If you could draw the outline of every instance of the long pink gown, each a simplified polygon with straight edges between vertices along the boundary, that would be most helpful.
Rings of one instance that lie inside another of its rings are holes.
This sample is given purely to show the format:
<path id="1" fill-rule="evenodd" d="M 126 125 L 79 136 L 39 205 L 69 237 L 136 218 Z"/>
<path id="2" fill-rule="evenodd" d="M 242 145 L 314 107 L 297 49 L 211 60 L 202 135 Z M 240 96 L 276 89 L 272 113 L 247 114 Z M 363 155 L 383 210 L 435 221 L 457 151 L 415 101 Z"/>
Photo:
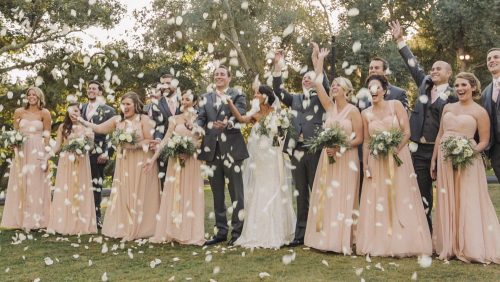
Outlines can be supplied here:
<path id="1" fill-rule="evenodd" d="M 433 242 L 435 250 L 440 259 L 449 259 L 455 257 L 465 262 L 500 263 L 500 225 L 493 205 L 489 196 L 485 168 L 481 158 L 476 158 L 471 166 L 454 171 L 451 162 L 444 160 L 444 153 L 439 149 L 437 167 L 437 200 L 433 223 Z M 457 115 L 447 111 L 442 118 L 444 132 L 441 141 L 445 141 L 448 136 L 461 136 L 473 139 L 477 126 L 476 119 L 470 115 L 464 114 Z"/>
<path id="2" fill-rule="evenodd" d="M 358 207 L 359 179 L 359 158 L 357 148 L 351 148 L 339 157 L 335 157 L 336 162 L 333 164 L 329 164 L 325 148 L 321 154 L 319 164 L 317 168 L 311 196 L 304 242 L 305 245 L 319 250 L 336 252 L 346 254 L 352 254 L 353 238 L 353 230 L 354 224 L 357 218 L 354 214 Z M 349 104 L 340 112 L 336 111 L 338 106 L 334 105 L 332 110 L 327 113 L 327 118 L 325 122 L 325 127 L 330 128 L 336 124 L 340 126 L 344 129 L 346 135 L 350 138 L 353 131 L 353 127 L 348 115 L 351 111 L 358 111 L 355 106 Z"/>
<path id="3" fill-rule="evenodd" d="M 23 229 L 27 230 L 34 229 L 46 228 L 49 220 L 51 199 L 50 188 L 50 177 L 48 171 L 44 172 L 41 166 L 45 164 L 45 144 L 42 136 L 43 132 L 43 122 L 39 120 L 35 120 L 21 119 L 19 123 L 19 130 L 27 137 L 26 141 L 15 155 L 11 165 L 6 195 L 6 199 L 2 217 L 1 227 L 16 229 Z"/>
<path id="4" fill-rule="evenodd" d="M 201 163 L 195 156 L 187 158 L 184 168 L 180 166 L 176 159 L 170 158 L 168 162 L 164 188 L 155 232 L 150 241 L 155 243 L 176 241 L 181 244 L 202 245 L 205 241 L 204 217 L 205 215 L 203 181 L 201 174 Z M 183 122 L 176 123 L 171 117 L 170 125 L 174 127 L 174 133 L 181 136 L 191 136 L 194 142 L 197 137 L 189 130 L 185 126 Z"/>
<path id="5" fill-rule="evenodd" d="M 128 241 L 142 238 L 148 238 L 154 234 L 156 223 L 156 215 L 158 211 L 160 202 L 160 182 L 158 176 L 158 169 L 156 165 L 149 172 L 145 172 L 141 167 L 147 160 L 153 156 L 153 152 L 149 151 L 145 152 L 142 147 L 133 149 L 118 147 L 116 161 L 114 177 L 110 196 L 103 223 L 102 234 L 109 237 L 117 238 L 121 238 Z M 116 126 L 119 128 L 134 130 L 138 136 L 137 143 L 144 139 L 139 114 L 134 121 L 122 121 Z"/>
<path id="6" fill-rule="evenodd" d="M 47 231 L 68 235 L 86 234 L 97 233 L 95 205 L 94 201 L 91 172 L 90 163 L 88 154 L 80 155 L 64 151 L 61 152 L 58 164 L 52 204 L 50 211 L 50 218 Z M 73 131 L 67 138 L 64 144 L 66 144 L 71 140 L 77 138 L 85 137 L 85 127 L 73 125 Z"/>
<path id="7" fill-rule="evenodd" d="M 371 179 L 365 173 L 360 204 L 360 211 L 356 241 L 356 251 L 358 255 L 386 256 L 401 257 L 432 254 L 432 241 L 421 198 L 408 147 L 404 146 L 398 154 L 403 163 L 401 166 L 393 165 L 394 174 L 391 179 L 388 157 L 374 158 L 371 154 L 368 159 L 368 164 L 371 174 Z M 399 101 L 388 101 L 390 109 L 390 113 L 381 119 L 373 115 L 372 111 L 373 107 L 366 109 L 368 118 L 368 129 L 370 136 L 378 131 L 390 130 L 392 128 L 401 128 L 394 110 L 394 104 Z M 391 182 L 394 195 L 391 202 Z"/>

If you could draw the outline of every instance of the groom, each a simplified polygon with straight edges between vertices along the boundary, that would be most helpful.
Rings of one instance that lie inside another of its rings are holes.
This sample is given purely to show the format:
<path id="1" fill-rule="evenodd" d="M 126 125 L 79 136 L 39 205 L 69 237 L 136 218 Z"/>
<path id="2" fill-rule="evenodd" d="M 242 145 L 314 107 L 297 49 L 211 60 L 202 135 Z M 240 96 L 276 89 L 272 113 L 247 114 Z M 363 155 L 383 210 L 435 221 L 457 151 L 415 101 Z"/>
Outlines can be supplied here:
<path id="1" fill-rule="evenodd" d="M 215 91 L 203 94 L 201 99 L 198 117 L 196 121 L 199 126 L 205 129 L 205 135 L 203 139 L 199 160 L 206 161 L 207 165 L 213 168 L 213 175 L 208 177 L 213 195 L 216 224 L 216 235 L 211 239 L 206 241 L 205 245 L 213 245 L 227 240 L 228 232 L 228 224 L 226 215 L 225 196 L 225 179 L 228 179 L 228 187 L 233 209 L 231 221 L 232 233 L 228 244 L 232 245 L 240 235 L 243 227 L 243 213 L 244 203 L 243 184 L 241 170 L 242 162 L 249 156 L 244 139 L 239 128 L 235 126 L 236 122 L 227 104 L 227 99 L 231 99 L 242 116 L 246 113 L 246 96 L 234 88 L 229 88 L 231 75 L 228 69 L 221 65 L 215 69 L 213 74 L 215 87 Z"/>
<path id="2" fill-rule="evenodd" d="M 297 203 L 297 220 L 294 240 L 288 246 L 298 246 L 303 244 L 309 208 L 309 198 L 321 152 L 313 153 L 308 153 L 304 146 L 304 141 L 315 136 L 316 130 L 322 126 L 325 110 L 321 104 L 314 88 L 313 89 L 315 72 L 307 72 L 302 79 L 302 83 L 303 93 L 292 95 L 282 88 L 282 82 L 281 75 L 283 54 L 280 52 L 276 52 L 274 60 L 273 85 L 273 89 L 280 101 L 288 107 L 297 112 L 297 116 L 291 121 L 298 136 L 292 137 L 287 134 L 284 146 L 284 152 L 289 154 L 294 167 L 293 176 L 295 187 L 298 192 Z M 330 87 L 325 74 L 323 81 L 323 85 L 328 94 Z M 313 43 L 313 48 L 317 48 L 317 45 Z"/>

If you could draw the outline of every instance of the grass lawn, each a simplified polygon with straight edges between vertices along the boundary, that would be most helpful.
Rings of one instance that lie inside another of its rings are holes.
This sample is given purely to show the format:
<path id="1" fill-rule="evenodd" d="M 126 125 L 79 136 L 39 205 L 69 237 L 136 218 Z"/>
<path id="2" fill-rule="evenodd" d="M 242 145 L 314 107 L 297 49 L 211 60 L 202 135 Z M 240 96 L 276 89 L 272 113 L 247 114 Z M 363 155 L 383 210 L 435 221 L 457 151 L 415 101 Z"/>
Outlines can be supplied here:
<path id="1" fill-rule="evenodd" d="M 26 239 L 15 245 L 13 238 L 21 232 L 1 230 L 0 235 L 0 281 L 32 281 L 38 278 L 42 281 L 85 280 L 101 281 L 105 272 L 109 281 L 138 280 L 171 281 L 256 281 L 260 280 L 275 281 L 359 281 L 363 279 L 367 281 L 408 281 L 416 276 L 417 280 L 436 281 L 500 281 L 500 265 L 467 264 L 456 260 L 446 263 L 433 259 L 431 267 L 425 268 L 420 267 L 416 258 L 401 259 L 389 258 L 371 258 L 371 263 L 366 257 L 346 256 L 330 253 L 324 253 L 304 248 L 285 248 L 278 250 L 250 250 L 234 247 L 229 248 L 224 244 L 213 247 L 180 246 L 176 244 L 157 245 L 135 242 L 122 243 L 118 240 L 109 240 L 100 236 L 64 237 L 52 236 L 44 237 L 44 233 L 33 233 Z M 213 211 L 211 191 L 206 190 L 206 230 L 211 233 L 214 219 L 208 219 L 208 213 Z M 496 207 L 497 215 L 500 215 L 500 185 L 490 185 L 490 194 Z M 283 257 L 295 253 L 295 259 L 288 264 L 283 264 Z M 153 269 L 150 263 L 156 259 L 162 260 Z M 52 260 L 54 264 L 46 265 L 45 258 Z M 104 244 L 109 251 L 103 253 Z M 271 275 L 266 277 L 264 273 Z"/>

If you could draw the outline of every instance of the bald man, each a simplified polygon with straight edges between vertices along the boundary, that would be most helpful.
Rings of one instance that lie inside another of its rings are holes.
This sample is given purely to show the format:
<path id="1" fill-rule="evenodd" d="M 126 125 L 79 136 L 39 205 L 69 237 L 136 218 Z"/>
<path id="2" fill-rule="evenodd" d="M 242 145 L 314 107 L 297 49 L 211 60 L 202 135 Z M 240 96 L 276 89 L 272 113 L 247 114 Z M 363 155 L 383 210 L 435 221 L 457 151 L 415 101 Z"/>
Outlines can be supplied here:
<path id="1" fill-rule="evenodd" d="M 403 39 L 403 32 L 398 21 L 390 23 L 390 30 L 394 39 L 397 43 L 399 52 L 408 68 L 409 71 L 418 87 L 418 97 L 412 110 L 410 116 L 410 125 L 411 135 L 410 140 L 418 145 L 417 149 L 412 154 L 412 159 L 429 226 L 432 233 L 431 211 L 433 204 L 433 199 L 432 180 L 430 172 L 431 162 L 435 140 L 439 130 L 441 117 L 444 106 L 448 103 L 456 102 L 458 100 L 449 84 L 452 71 L 450 64 L 443 61 L 436 61 L 433 65 L 429 75 L 424 71 L 411 51 Z"/>

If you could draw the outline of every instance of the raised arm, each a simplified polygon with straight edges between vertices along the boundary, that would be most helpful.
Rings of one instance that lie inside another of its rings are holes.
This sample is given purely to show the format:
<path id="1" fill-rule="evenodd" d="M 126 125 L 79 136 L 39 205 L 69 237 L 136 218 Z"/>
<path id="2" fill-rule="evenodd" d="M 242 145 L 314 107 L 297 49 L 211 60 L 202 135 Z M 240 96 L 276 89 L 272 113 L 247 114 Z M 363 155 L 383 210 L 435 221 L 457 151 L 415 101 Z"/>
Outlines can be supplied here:
<path id="1" fill-rule="evenodd" d="M 232 99 L 228 99 L 228 105 L 231 112 L 238 122 L 243 123 L 250 123 L 254 122 L 253 117 L 250 115 L 242 115 L 236 107 L 233 102 Z"/>
<path id="2" fill-rule="evenodd" d="M 418 86 L 421 85 L 426 75 L 425 71 L 423 69 L 418 62 L 416 57 L 413 54 L 410 49 L 406 44 L 403 38 L 403 31 L 399 22 L 397 20 L 390 23 L 390 31 L 392 35 L 394 40 L 396 41 L 398 46 L 399 52 L 404 61 L 404 62 L 409 70 L 412 77 Z"/>
<path id="3" fill-rule="evenodd" d="M 316 90 L 318 94 L 318 97 L 325 111 L 327 111 L 331 109 L 333 105 L 333 101 L 330 98 L 323 84 L 324 80 L 323 66 L 325 57 L 327 56 L 329 52 L 327 49 L 323 48 L 320 51 L 317 44 L 313 42 L 312 63 L 313 61 L 314 70 L 316 74 L 315 82 Z"/>
<path id="4" fill-rule="evenodd" d="M 273 90 L 280 101 L 286 105 L 287 107 L 291 107 L 293 100 L 293 98 L 291 94 L 282 88 L 282 70 L 283 66 L 282 66 L 284 58 L 282 50 L 275 51 L 275 56 L 273 62 Z"/>

